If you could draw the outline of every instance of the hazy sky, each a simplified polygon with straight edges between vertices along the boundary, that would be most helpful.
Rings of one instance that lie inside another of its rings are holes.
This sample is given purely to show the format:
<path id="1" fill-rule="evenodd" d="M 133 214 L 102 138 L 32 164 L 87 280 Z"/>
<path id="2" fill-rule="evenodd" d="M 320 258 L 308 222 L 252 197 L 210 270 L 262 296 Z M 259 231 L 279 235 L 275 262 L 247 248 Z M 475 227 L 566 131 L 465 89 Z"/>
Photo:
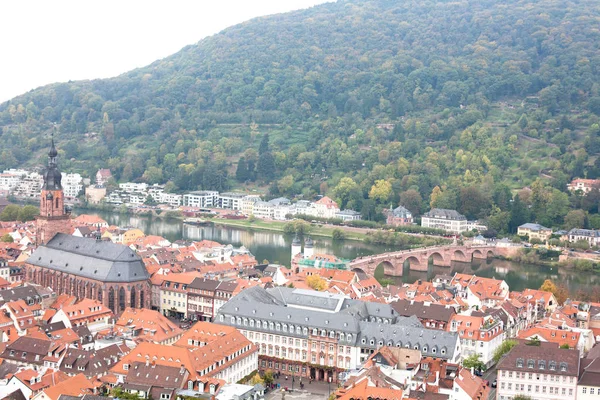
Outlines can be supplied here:
<path id="1" fill-rule="evenodd" d="M 329 0 L 167 0 L 160 1 L 148 0 L 61 0 L 47 1 L 6 0 L 0 2 L 0 103 L 29 90 L 50 83 L 72 80 L 110 77 L 147 64 L 176 52 L 186 45 L 195 43 L 204 37 L 218 32 L 227 27 L 258 16 L 273 14 L 309 7 Z"/>

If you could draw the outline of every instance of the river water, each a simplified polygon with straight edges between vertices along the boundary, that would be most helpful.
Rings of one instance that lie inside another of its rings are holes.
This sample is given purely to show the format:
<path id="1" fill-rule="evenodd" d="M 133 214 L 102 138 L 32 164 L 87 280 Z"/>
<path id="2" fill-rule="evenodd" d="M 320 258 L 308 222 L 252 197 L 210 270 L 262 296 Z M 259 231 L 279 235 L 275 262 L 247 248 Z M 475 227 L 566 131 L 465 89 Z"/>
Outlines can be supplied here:
<path id="1" fill-rule="evenodd" d="M 183 224 L 180 220 L 154 219 L 150 217 L 86 210 L 76 210 L 76 212 L 97 215 L 112 225 L 138 228 L 147 234 L 162 236 L 171 241 L 186 239 L 197 241 L 205 239 L 236 246 L 244 246 L 251 251 L 260 263 L 264 260 L 289 266 L 291 259 L 291 243 L 294 237 L 282 233 L 222 226 L 194 226 Z M 592 273 L 577 273 L 572 271 L 536 265 L 526 265 L 503 260 L 494 259 L 492 260 L 480 260 L 469 263 L 453 262 L 452 267 L 438 267 L 430 266 L 427 272 L 409 271 L 405 268 L 403 277 L 386 277 L 397 283 L 412 283 L 418 280 L 430 280 L 437 274 L 452 274 L 458 272 L 505 280 L 511 289 L 519 291 L 525 288 L 538 289 L 546 278 L 567 286 L 570 292 L 574 294 L 581 290 L 587 291 L 600 284 L 600 276 Z M 328 253 L 344 259 L 353 259 L 360 256 L 382 253 L 402 249 L 388 246 L 371 244 L 358 241 L 334 241 L 330 238 L 314 237 L 315 253 Z"/>

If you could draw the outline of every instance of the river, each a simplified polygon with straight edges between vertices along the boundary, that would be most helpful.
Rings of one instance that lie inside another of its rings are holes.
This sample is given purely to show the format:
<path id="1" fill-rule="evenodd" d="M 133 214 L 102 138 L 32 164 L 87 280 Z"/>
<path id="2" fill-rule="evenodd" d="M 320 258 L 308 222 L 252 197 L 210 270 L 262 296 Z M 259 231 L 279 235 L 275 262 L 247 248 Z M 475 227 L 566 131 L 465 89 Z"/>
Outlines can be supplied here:
<path id="1" fill-rule="evenodd" d="M 147 234 L 162 236 L 171 241 L 186 239 L 198 241 L 204 239 L 237 246 L 243 245 L 251 251 L 260 263 L 264 260 L 289 266 L 291 259 L 291 244 L 293 236 L 277 232 L 244 229 L 235 227 L 217 226 L 192 226 L 184 224 L 178 220 L 154 219 L 150 217 L 91 210 L 75 210 L 76 212 L 97 215 L 112 225 L 138 228 Z M 600 284 L 600 276 L 592 273 L 579 273 L 572 271 L 536 265 L 521 264 L 503 260 L 493 259 L 467 263 L 453 262 L 452 267 L 438 267 L 430 266 L 428 272 L 404 271 L 403 277 L 386 277 L 397 283 L 412 283 L 418 280 L 430 280 L 437 274 L 452 274 L 458 272 L 493 278 L 504 279 L 512 290 L 520 291 L 525 288 L 538 289 L 546 278 L 567 286 L 571 294 L 581 290 L 588 291 Z M 315 253 L 333 254 L 339 258 L 348 259 L 402 249 L 381 245 L 369 244 L 359 241 L 337 241 L 324 237 L 314 237 Z"/>

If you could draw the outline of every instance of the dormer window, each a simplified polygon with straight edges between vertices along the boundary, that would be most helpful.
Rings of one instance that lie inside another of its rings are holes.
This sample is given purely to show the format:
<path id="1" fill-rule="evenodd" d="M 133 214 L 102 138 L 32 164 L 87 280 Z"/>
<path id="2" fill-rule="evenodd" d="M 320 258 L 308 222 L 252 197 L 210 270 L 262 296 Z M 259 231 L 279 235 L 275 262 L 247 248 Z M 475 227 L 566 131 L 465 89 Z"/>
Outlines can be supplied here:
<path id="1" fill-rule="evenodd" d="M 563 362 L 561 362 L 560 365 L 560 371 L 565 372 L 567 369 L 567 364 Z"/>
<path id="2" fill-rule="evenodd" d="M 528 362 L 528 368 L 534 368 L 535 364 L 534 360 L 529 359 Z"/>
<path id="3" fill-rule="evenodd" d="M 539 361 L 538 362 L 538 368 L 542 370 L 546 369 L 545 368 L 545 361 L 541 360 Z"/>
<path id="4" fill-rule="evenodd" d="M 556 370 L 556 362 L 554 361 L 550 361 L 549 365 L 549 369 L 553 371 Z"/>
<path id="5" fill-rule="evenodd" d="M 520 358 L 518 358 L 516 362 L 516 366 L 519 368 L 522 368 L 524 364 L 524 360 Z"/>

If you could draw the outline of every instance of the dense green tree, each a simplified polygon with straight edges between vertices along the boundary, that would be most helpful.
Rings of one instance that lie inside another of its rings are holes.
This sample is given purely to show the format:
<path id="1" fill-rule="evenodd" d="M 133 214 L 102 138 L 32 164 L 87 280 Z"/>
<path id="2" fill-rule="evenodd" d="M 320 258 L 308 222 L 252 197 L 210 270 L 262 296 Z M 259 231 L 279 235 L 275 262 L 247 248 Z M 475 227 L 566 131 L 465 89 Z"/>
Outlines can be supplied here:
<path id="1" fill-rule="evenodd" d="M 524 223 L 528 222 L 529 216 L 529 212 L 527 206 L 521 201 L 519 193 L 515 197 L 511 208 L 509 226 L 509 232 L 513 233 L 517 232 L 517 228 Z"/>
<path id="2" fill-rule="evenodd" d="M 248 168 L 245 157 L 241 157 L 238 162 L 236 170 L 236 180 L 240 182 L 244 182 L 250 179 Z"/>
<path id="3" fill-rule="evenodd" d="M 473 368 L 476 370 L 480 370 L 480 371 L 485 369 L 485 365 L 482 360 L 481 362 L 480 356 L 481 357 L 478 353 L 474 353 L 464 359 L 462 363 L 463 367 L 468 368 Z"/>
<path id="4" fill-rule="evenodd" d="M 0 214 L 0 220 L 3 221 L 17 221 L 18 219 L 20 208 L 18 205 L 8 204 Z"/>
<path id="5" fill-rule="evenodd" d="M 39 208 L 35 206 L 31 205 L 25 205 L 19 209 L 17 219 L 22 222 L 33 221 L 38 214 L 39 216 Z"/>
<path id="6" fill-rule="evenodd" d="M 417 190 L 413 189 L 409 189 L 400 193 L 400 200 L 399 204 L 407 209 L 411 212 L 414 217 L 420 215 L 423 202 L 423 200 L 420 194 Z"/>
<path id="7" fill-rule="evenodd" d="M 570 210 L 564 218 L 564 227 L 566 230 L 570 230 L 574 228 L 584 228 L 586 224 L 586 220 L 587 216 L 583 210 Z"/>

